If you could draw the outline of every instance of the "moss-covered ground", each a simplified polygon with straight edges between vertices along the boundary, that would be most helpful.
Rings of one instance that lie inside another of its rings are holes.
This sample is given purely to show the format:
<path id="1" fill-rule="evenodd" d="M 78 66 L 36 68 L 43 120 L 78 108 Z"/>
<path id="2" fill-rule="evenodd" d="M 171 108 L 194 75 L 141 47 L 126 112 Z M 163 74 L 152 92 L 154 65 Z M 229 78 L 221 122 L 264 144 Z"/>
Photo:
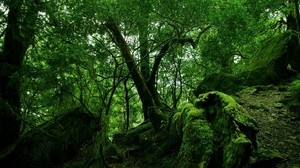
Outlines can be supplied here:
<path id="1" fill-rule="evenodd" d="M 290 110 L 289 105 L 291 101 L 291 93 L 286 90 L 288 90 L 286 86 L 262 86 L 250 87 L 246 88 L 242 91 L 237 94 L 238 97 L 237 100 L 258 123 L 259 131 L 257 135 L 258 144 L 258 148 L 262 151 L 268 151 L 279 152 L 283 159 L 283 162 L 277 167 L 282 168 L 293 168 L 300 167 L 300 108 L 295 108 Z"/>

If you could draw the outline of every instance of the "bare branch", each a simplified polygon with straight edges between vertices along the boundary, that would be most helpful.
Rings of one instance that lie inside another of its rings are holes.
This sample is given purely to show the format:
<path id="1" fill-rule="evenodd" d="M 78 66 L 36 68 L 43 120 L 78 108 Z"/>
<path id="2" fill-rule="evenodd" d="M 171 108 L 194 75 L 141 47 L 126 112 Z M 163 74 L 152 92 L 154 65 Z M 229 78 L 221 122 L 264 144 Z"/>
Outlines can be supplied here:
<path id="1" fill-rule="evenodd" d="M 194 49 L 196 46 L 196 44 L 192 38 L 176 38 L 168 41 L 164 44 L 159 53 L 156 57 L 153 65 L 150 77 L 148 81 L 148 83 L 154 83 L 156 77 L 157 71 L 158 73 L 159 66 L 162 60 L 162 59 L 167 53 L 169 49 L 172 44 L 179 44 L 183 45 L 187 43 L 188 43 L 193 46 Z"/>

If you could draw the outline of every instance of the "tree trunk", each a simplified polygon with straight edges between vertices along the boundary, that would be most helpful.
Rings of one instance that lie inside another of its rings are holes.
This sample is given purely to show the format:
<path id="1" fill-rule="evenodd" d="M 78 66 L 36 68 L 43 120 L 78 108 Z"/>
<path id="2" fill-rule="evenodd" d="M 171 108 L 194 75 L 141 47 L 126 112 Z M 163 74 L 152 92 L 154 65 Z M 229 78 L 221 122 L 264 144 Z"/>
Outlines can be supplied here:
<path id="1" fill-rule="evenodd" d="M 146 83 L 145 79 L 139 70 L 137 66 L 137 64 L 134 59 L 130 52 L 129 48 L 118 27 L 114 20 L 111 18 L 109 18 L 106 23 L 106 25 L 107 29 L 111 32 L 113 39 L 116 44 L 120 49 L 133 80 L 137 90 L 142 102 L 143 106 L 144 113 L 145 119 L 150 119 L 150 121 L 156 130 L 159 130 L 160 128 L 162 118 L 160 108 L 155 102 L 153 97 Z"/>
<path id="2" fill-rule="evenodd" d="M 287 14 L 286 18 L 287 20 L 287 28 L 288 30 L 292 30 L 299 31 L 300 27 L 299 22 L 300 22 L 299 11 L 299 4 L 298 0 L 293 0 L 295 1 L 289 0 L 289 5 L 294 6 L 292 10 L 288 13 Z"/>
<path id="3" fill-rule="evenodd" d="M 0 150 L 5 148 L 11 144 L 19 138 L 20 128 L 21 123 L 20 118 L 20 105 L 21 107 L 20 98 L 20 71 L 22 64 L 23 59 L 25 55 L 27 49 L 31 41 L 33 36 L 32 21 L 35 22 L 36 18 L 37 10 L 34 4 L 29 4 L 28 14 L 24 15 L 24 20 L 21 20 L 21 15 L 23 15 L 21 11 L 21 7 L 23 3 L 18 1 L 10 1 L 9 5 L 9 9 L 7 21 L 7 26 L 4 39 L 3 49 L 0 55 L 0 63 L 1 67 L 0 72 L 0 135 Z M 38 3 L 34 1 L 33 3 Z"/>
<path id="4" fill-rule="evenodd" d="M 146 18 L 148 14 L 143 14 L 146 15 L 144 19 L 146 20 L 143 20 L 138 23 L 139 38 L 140 48 L 140 66 L 141 72 L 145 79 L 148 80 L 150 76 L 150 64 L 149 53 L 148 36 L 148 20 L 147 22 Z"/>
<path id="5" fill-rule="evenodd" d="M 124 83 L 125 99 L 125 108 L 124 117 L 126 125 L 125 126 L 125 130 L 127 131 L 129 130 L 130 122 L 130 107 L 129 100 L 130 102 L 129 89 L 127 85 L 128 79 L 127 77 L 126 80 L 125 78 L 123 85 Z"/>
<path id="6" fill-rule="evenodd" d="M 300 13 L 299 8 L 299 0 L 296 0 L 294 1 L 295 5 L 295 12 L 296 18 L 297 30 L 299 33 L 300 29 L 300 16 L 299 11 Z"/>

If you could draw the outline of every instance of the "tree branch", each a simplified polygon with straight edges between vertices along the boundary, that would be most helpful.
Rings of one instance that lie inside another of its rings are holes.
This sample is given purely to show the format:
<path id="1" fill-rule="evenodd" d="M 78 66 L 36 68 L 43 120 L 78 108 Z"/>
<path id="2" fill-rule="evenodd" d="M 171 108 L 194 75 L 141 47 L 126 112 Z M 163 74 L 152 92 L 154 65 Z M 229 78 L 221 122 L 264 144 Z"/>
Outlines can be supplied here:
<path id="1" fill-rule="evenodd" d="M 209 26 L 205 28 L 201 31 L 199 33 L 196 38 L 195 42 L 195 46 L 193 46 L 195 50 L 197 44 L 199 43 L 201 35 L 203 34 L 211 28 L 213 26 Z"/>
<path id="2" fill-rule="evenodd" d="M 159 53 L 156 57 L 153 65 L 150 77 L 148 80 L 148 83 L 154 83 L 155 81 L 156 75 L 158 71 L 160 63 L 161 63 L 162 59 L 167 53 L 169 49 L 172 44 L 179 44 L 183 45 L 187 43 L 188 43 L 193 46 L 194 49 L 196 45 L 196 44 L 192 38 L 176 38 L 168 41 L 164 44 Z"/>

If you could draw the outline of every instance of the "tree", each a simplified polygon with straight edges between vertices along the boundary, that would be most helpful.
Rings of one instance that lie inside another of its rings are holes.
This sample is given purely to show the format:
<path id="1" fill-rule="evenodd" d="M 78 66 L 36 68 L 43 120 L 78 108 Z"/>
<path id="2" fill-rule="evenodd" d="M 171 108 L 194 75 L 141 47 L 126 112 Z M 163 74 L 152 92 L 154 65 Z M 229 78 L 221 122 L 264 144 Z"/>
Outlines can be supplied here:
<path id="1" fill-rule="evenodd" d="M 115 22 L 112 18 L 109 18 L 106 22 L 106 26 L 111 32 L 117 45 L 120 49 L 125 60 L 130 73 L 132 77 L 139 94 L 140 97 L 144 107 L 147 111 L 144 111 L 144 113 L 149 115 L 150 120 L 156 130 L 160 129 L 161 116 L 161 112 L 159 106 L 157 106 L 151 93 L 146 83 L 146 81 L 144 77 L 138 69 L 137 65 L 134 59 L 131 54 L 126 42 L 123 37 L 118 27 Z"/>
<path id="2" fill-rule="evenodd" d="M 9 1 L 4 4 L 8 7 L 7 21 L 7 25 L 4 34 L 4 41 L 2 46 L 3 48 L 0 54 L 0 63 L 1 67 L 0 74 L 0 112 L 1 116 L 0 121 L 0 150 L 1 150 L 11 144 L 19 138 L 21 119 L 20 113 L 21 109 L 20 96 L 20 71 L 25 54 L 29 46 L 33 43 L 34 33 L 35 28 L 34 27 L 36 21 L 39 8 L 40 0 L 35 0 L 30 2 L 16 1 Z"/>

